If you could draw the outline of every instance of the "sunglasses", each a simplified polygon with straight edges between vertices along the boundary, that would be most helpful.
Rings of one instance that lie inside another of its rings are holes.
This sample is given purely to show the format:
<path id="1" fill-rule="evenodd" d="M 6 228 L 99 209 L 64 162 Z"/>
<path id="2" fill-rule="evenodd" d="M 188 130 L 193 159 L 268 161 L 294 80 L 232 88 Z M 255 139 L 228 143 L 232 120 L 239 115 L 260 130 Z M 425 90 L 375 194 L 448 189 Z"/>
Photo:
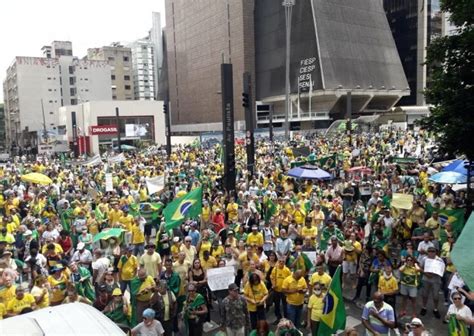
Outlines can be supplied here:
<path id="1" fill-rule="evenodd" d="M 461 298 L 460 297 L 457 297 L 453 298 L 453 301 L 461 300 Z"/>
<path id="2" fill-rule="evenodd" d="M 412 324 L 409 326 L 413 329 L 414 327 L 415 329 L 421 327 L 421 325 L 417 324 Z"/>
<path id="3" fill-rule="evenodd" d="M 185 240 L 185 243 L 191 243 L 191 240 Z"/>

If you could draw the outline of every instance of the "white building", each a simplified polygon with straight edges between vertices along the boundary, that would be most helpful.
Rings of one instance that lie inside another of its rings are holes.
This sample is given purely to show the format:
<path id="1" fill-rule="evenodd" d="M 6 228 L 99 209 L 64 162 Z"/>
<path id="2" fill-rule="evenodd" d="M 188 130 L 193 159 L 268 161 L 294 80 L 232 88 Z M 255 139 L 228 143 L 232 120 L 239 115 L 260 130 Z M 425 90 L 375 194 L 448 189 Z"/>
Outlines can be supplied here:
<path id="1" fill-rule="evenodd" d="M 57 112 L 59 107 L 94 100 L 108 100 L 112 98 L 111 81 L 111 71 L 107 62 L 99 61 L 81 60 L 72 56 L 72 44 L 67 41 L 54 41 L 51 46 L 42 47 L 45 57 L 16 57 L 11 65 L 7 70 L 7 76 L 3 84 L 4 90 L 7 148 L 18 147 L 25 149 L 35 148 L 37 144 L 37 132 L 44 130 L 56 130 L 60 124 Z"/>
<path id="2" fill-rule="evenodd" d="M 154 95 L 156 101 L 158 99 L 159 85 L 158 86 L 161 73 L 163 60 L 163 39 L 161 23 L 161 14 L 158 12 L 152 12 L 152 27 L 149 33 L 149 38 L 153 44 L 153 50 L 154 72 Z"/>
<path id="3" fill-rule="evenodd" d="M 117 145 L 117 134 L 106 132 L 102 134 L 93 134 L 98 129 L 94 126 L 117 126 L 116 109 L 119 108 L 121 143 L 134 146 L 138 145 L 138 143 L 155 144 L 165 144 L 166 140 L 165 135 L 165 124 L 162 101 L 109 101 L 93 101 L 72 106 L 66 106 L 58 108 L 59 121 L 62 125 L 66 125 L 66 132 L 69 143 L 77 143 L 79 148 L 86 148 L 89 154 L 95 154 L 108 149 Z M 76 128 L 82 131 L 74 131 L 73 120 L 73 115 L 75 115 L 76 121 Z M 85 137 L 82 136 L 83 130 L 85 130 Z M 75 140 L 74 133 L 78 134 Z M 85 150 L 81 149 L 79 155 Z"/>
<path id="4" fill-rule="evenodd" d="M 134 95 L 136 100 L 154 100 L 155 88 L 154 52 L 154 44 L 149 38 L 143 38 L 135 41 L 128 45 L 132 52 L 133 83 L 134 87 Z"/>

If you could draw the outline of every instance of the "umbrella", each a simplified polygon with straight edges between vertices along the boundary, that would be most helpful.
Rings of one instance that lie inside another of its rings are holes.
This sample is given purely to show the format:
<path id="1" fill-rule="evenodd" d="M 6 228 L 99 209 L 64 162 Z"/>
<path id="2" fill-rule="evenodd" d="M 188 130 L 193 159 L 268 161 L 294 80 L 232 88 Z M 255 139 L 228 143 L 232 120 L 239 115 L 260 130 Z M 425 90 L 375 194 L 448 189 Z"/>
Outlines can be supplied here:
<path id="1" fill-rule="evenodd" d="M 463 166 L 466 165 L 467 165 L 467 161 L 461 160 L 454 160 L 454 161 L 441 170 L 443 171 L 441 172 L 454 172 L 459 173 L 465 175 L 467 175 L 467 169 Z"/>
<path id="2" fill-rule="evenodd" d="M 96 235 L 94 237 L 93 242 L 97 242 L 99 240 L 106 240 L 112 237 L 116 238 L 120 238 L 120 237 L 125 230 L 118 228 L 113 228 L 111 229 L 102 231 Z"/>
<path id="3" fill-rule="evenodd" d="M 460 184 L 467 183 L 467 176 L 463 174 L 457 172 L 451 171 L 442 171 L 431 176 L 429 179 L 432 182 L 443 184 Z"/>
<path id="4" fill-rule="evenodd" d="M 331 174 L 315 166 L 309 165 L 304 165 L 302 166 L 293 168 L 289 170 L 287 175 L 293 177 L 303 179 L 318 179 L 323 180 L 332 178 Z"/>
<path id="5" fill-rule="evenodd" d="M 27 173 L 29 174 L 22 175 L 21 178 L 22 181 L 27 182 L 45 185 L 49 185 L 52 184 L 52 180 L 47 176 L 43 174 L 39 173 Z"/>
<path id="6" fill-rule="evenodd" d="M 121 144 L 121 149 L 127 151 L 131 150 L 135 150 L 136 148 L 136 147 L 129 145 L 125 144 Z M 117 150 L 118 150 L 118 146 L 116 146 L 112 149 Z"/>

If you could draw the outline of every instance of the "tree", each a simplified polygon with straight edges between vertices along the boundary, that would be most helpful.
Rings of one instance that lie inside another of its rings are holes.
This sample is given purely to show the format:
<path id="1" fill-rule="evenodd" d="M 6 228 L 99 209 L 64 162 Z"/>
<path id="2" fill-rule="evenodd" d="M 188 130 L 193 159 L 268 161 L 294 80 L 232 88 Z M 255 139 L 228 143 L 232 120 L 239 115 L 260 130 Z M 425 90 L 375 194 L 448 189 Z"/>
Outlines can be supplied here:
<path id="1" fill-rule="evenodd" d="M 428 99 L 434 106 L 429 116 L 420 121 L 420 125 L 427 130 L 433 132 L 437 138 L 442 152 L 457 155 L 465 154 L 470 160 L 474 160 L 474 88 L 473 84 L 474 72 L 473 64 L 474 60 L 474 0 L 441 0 L 441 9 L 445 12 L 450 13 L 450 21 L 458 28 L 455 35 L 440 37 L 433 40 L 428 47 L 426 64 L 430 72 L 431 83 L 424 93 Z"/>

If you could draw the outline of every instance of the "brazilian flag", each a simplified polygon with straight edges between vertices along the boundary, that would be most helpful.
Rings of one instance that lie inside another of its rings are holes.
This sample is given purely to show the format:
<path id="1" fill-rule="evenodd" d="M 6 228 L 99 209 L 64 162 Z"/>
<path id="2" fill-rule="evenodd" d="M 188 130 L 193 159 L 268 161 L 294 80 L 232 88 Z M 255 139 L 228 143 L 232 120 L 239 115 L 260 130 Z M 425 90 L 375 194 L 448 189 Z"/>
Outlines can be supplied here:
<path id="1" fill-rule="evenodd" d="M 344 330 L 346 325 L 346 313 L 342 293 L 340 271 L 341 273 L 341 268 L 339 265 L 333 277 L 327 293 L 324 299 L 324 303 L 323 314 L 320 319 L 320 323 L 317 334 L 312 336 L 324 336 L 334 334 L 339 330 Z"/>
<path id="2" fill-rule="evenodd" d="M 202 186 L 193 190 L 187 194 L 169 203 L 163 211 L 163 213 L 165 220 L 165 228 L 167 232 L 178 226 L 187 218 L 197 218 L 201 214 L 202 208 Z"/>
<path id="3" fill-rule="evenodd" d="M 462 321 L 457 320 L 455 315 L 454 314 L 450 316 L 449 321 L 448 328 L 449 326 L 449 336 L 467 336 L 469 335 L 466 324 Z"/>

